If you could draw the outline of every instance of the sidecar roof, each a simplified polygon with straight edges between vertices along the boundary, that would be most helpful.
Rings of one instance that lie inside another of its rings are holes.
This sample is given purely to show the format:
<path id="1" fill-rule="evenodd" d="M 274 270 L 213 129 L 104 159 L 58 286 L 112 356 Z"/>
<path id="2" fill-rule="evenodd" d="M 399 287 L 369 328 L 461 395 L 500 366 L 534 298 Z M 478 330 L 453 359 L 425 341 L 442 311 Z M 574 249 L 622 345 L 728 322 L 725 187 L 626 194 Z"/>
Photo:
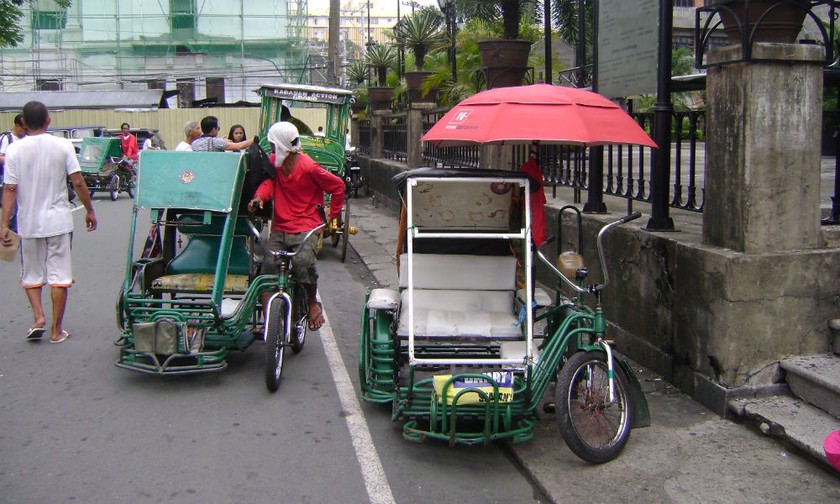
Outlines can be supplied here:
<path id="1" fill-rule="evenodd" d="M 141 208 L 178 208 L 229 213 L 238 205 L 244 170 L 244 156 L 236 153 L 156 151 L 145 150 L 140 153 L 137 184 L 136 207 Z"/>

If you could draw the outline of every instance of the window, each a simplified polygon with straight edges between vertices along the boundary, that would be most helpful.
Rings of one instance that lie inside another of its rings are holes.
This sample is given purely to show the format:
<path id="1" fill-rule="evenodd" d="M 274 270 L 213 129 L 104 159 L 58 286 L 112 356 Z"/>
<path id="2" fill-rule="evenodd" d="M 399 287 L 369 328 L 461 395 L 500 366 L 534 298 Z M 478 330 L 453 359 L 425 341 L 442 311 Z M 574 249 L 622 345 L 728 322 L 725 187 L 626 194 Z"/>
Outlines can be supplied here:
<path id="1" fill-rule="evenodd" d="M 225 82 L 224 78 L 216 77 L 206 77 L 206 98 L 209 99 L 215 98 L 217 103 L 225 103 Z"/>
<path id="2" fill-rule="evenodd" d="M 36 90 L 43 91 L 58 91 L 63 90 L 63 82 L 59 79 L 36 79 Z"/>
<path id="3" fill-rule="evenodd" d="M 66 27 L 67 16 L 65 10 L 57 5 L 54 0 L 39 0 L 33 2 L 31 18 L 31 28 L 39 30 L 51 30 L 62 29 Z"/>
<path id="4" fill-rule="evenodd" d="M 195 0 L 170 0 L 170 25 L 173 32 L 183 30 L 193 32 L 196 27 L 196 21 L 195 12 L 196 14 Z"/>

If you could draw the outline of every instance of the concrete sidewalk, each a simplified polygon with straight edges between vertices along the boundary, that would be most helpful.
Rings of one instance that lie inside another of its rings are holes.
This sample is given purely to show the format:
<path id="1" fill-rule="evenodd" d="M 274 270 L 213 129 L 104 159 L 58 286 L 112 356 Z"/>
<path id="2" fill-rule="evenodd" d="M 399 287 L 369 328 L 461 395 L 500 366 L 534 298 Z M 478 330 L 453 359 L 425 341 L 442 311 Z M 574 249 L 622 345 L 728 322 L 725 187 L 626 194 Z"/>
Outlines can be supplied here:
<path id="1" fill-rule="evenodd" d="M 622 456 L 611 462 L 597 467 L 582 461 L 567 448 L 557 429 L 554 414 L 547 414 L 537 423 L 533 441 L 511 445 L 511 452 L 534 482 L 553 503 L 585 502 L 694 503 L 758 503 L 779 502 L 840 503 L 840 475 L 796 452 L 792 452 L 777 440 L 764 436 L 745 426 L 720 418 L 648 370 L 634 364 L 633 368 L 642 384 L 650 407 L 652 422 L 650 427 L 634 430 Z M 397 210 L 377 203 L 376 198 L 352 199 L 351 223 L 360 230 L 349 242 L 382 287 L 397 287 L 397 278 L 395 255 L 398 220 Z"/>

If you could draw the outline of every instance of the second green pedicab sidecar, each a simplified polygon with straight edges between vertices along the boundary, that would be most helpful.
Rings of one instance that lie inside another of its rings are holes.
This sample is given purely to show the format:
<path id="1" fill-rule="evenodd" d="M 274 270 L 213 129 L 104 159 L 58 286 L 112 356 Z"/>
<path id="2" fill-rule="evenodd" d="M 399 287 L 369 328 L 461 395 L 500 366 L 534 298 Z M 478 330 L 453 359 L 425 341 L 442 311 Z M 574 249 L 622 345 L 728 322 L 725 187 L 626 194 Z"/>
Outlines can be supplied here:
<path id="1" fill-rule="evenodd" d="M 132 199 L 134 195 L 135 184 L 130 179 L 131 173 L 120 165 L 123 155 L 119 138 L 109 137 L 85 137 L 82 141 L 78 157 L 83 177 L 91 194 L 104 191 L 109 192 L 112 202 L 116 200 L 121 192 L 126 192 Z"/>
<path id="2" fill-rule="evenodd" d="M 247 221 L 249 216 L 239 214 L 247 157 L 228 153 L 189 153 L 162 151 L 144 151 L 141 155 L 137 192 L 131 221 L 125 278 L 118 298 L 117 321 L 122 335 L 118 342 L 121 347 L 117 366 L 146 373 L 177 374 L 220 370 L 226 367 L 225 358 L 231 350 L 245 350 L 255 339 L 252 329 L 260 322 L 259 304 L 262 293 L 278 290 L 277 276 L 256 275 L 257 266 L 254 260 L 252 231 Z M 146 222 L 151 222 L 152 228 L 142 253 L 136 243 L 135 235 L 146 236 Z"/>

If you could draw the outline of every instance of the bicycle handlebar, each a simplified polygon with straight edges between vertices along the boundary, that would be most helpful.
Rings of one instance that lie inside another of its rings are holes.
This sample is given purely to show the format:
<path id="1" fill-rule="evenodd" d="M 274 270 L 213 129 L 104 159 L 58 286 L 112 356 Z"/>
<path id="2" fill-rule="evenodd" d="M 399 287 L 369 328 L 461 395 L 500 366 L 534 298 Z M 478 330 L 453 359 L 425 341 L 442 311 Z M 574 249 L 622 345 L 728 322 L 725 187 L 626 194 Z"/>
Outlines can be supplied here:
<path id="1" fill-rule="evenodd" d="M 611 228 L 637 219 L 641 217 L 641 212 L 635 212 L 609 223 L 602 227 L 597 236 L 596 243 L 600 263 L 604 278 L 604 283 L 592 285 L 588 288 L 581 287 L 567 277 L 557 268 L 555 264 L 544 255 L 542 249 L 548 244 L 555 240 L 554 236 L 548 237 L 536 251 L 538 257 L 545 264 L 569 286 L 576 291 L 581 293 L 601 291 L 607 287 L 609 283 L 609 277 L 603 248 L 602 239 L 605 233 Z"/>
<path id="2" fill-rule="evenodd" d="M 247 218 L 246 222 L 252 233 L 263 248 L 267 252 L 273 256 L 282 256 L 288 258 L 294 257 L 300 249 L 300 245 L 295 251 L 289 251 L 281 249 L 275 250 L 270 248 L 264 240 L 250 218 Z M 301 246 L 315 233 L 323 229 L 327 224 L 325 211 L 323 205 L 318 205 L 317 208 L 322 220 L 321 224 L 307 232 L 307 233 L 301 242 Z"/>

